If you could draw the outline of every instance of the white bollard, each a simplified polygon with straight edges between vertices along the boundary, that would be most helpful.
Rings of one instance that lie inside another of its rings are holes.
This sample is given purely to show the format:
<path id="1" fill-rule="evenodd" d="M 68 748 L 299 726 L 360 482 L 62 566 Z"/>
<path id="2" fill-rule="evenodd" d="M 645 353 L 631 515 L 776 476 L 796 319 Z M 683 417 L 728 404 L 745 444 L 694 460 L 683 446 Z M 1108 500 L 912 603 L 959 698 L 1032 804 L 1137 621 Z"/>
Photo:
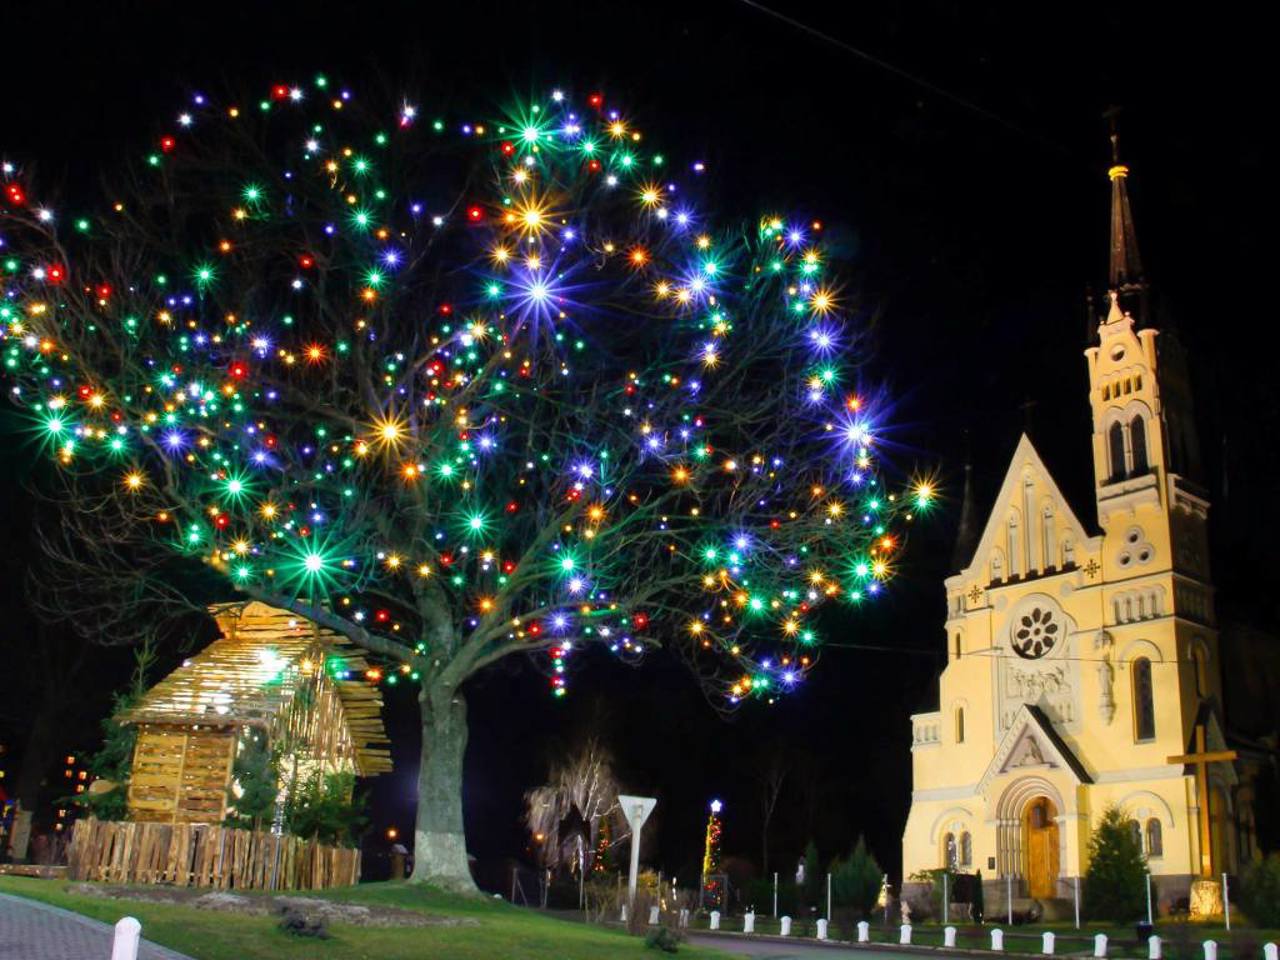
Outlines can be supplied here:
<path id="1" fill-rule="evenodd" d="M 1098 933 L 1094 939 L 1094 951 L 1093 956 L 1096 958 L 1105 958 L 1107 954 L 1108 936 L 1103 933 Z"/>
<path id="2" fill-rule="evenodd" d="M 710 912 L 709 930 L 720 930 L 721 915 L 719 911 L 714 910 Z"/>
<path id="3" fill-rule="evenodd" d="M 862 943 L 869 942 L 869 922 L 864 920 L 857 923 L 857 942 Z"/>
<path id="4" fill-rule="evenodd" d="M 1206 940 L 1203 945 L 1204 955 L 1204 960 L 1217 960 L 1218 950 L 1218 944 L 1213 940 Z"/>
<path id="5" fill-rule="evenodd" d="M 828 940 L 828 919 L 817 919 L 817 940 Z"/>
<path id="6" fill-rule="evenodd" d="M 690 915 L 688 909 L 682 908 L 679 913 L 678 924 L 680 928 L 687 928 L 689 925 Z"/>
<path id="7" fill-rule="evenodd" d="M 1263 947 L 1264 960 L 1280 960 L 1280 950 L 1275 942 L 1267 942 Z"/>
<path id="8" fill-rule="evenodd" d="M 749 912 L 744 917 L 744 923 L 743 934 L 749 934 L 754 932 L 755 922 L 755 912 Z"/>
<path id="9" fill-rule="evenodd" d="M 1162 956 L 1162 942 L 1160 937 L 1156 935 L 1151 935 L 1148 941 L 1148 954 L 1149 960 L 1161 960 Z"/>
<path id="10" fill-rule="evenodd" d="M 626 924 L 628 920 L 628 908 L 626 904 L 622 904 L 620 912 L 620 923 Z"/>
<path id="11" fill-rule="evenodd" d="M 991 950 L 997 952 L 1003 951 L 1003 945 L 1004 935 L 1002 929 L 996 928 L 991 931 Z"/>
<path id="12" fill-rule="evenodd" d="M 784 937 L 790 936 L 792 921 L 790 917 L 784 915 L 780 920 L 780 935 Z"/>
<path id="13" fill-rule="evenodd" d="M 117 922 L 114 929 L 114 937 L 111 960 L 136 960 L 138 952 L 141 927 L 140 921 L 132 917 L 126 916 Z"/>
<path id="14" fill-rule="evenodd" d="M 1055 938 L 1055 934 L 1046 930 L 1042 937 L 1042 953 L 1046 955 L 1050 955 L 1054 954 Z"/>
<path id="15" fill-rule="evenodd" d="M 900 944 L 905 945 L 911 944 L 912 928 L 911 924 L 903 924 L 900 929 Z"/>
<path id="16" fill-rule="evenodd" d="M 652 926 L 659 924 L 660 908 L 656 905 L 650 907 L 648 923 Z"/>
<path id="17" fill-rule="evenodd" d="M 954 948 L 956 945 L 956 928 L 953 926 L 946 926 L 944 929 L 944 941 L 943 946 Z"/>

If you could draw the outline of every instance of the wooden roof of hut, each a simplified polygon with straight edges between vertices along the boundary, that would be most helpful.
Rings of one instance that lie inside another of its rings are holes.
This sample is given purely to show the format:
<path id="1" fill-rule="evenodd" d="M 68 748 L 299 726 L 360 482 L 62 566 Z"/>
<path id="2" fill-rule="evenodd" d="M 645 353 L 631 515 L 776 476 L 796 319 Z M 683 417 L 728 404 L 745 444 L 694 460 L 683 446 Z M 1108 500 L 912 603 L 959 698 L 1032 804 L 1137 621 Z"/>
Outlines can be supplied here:
<path id="1" fill-rule="evenodd" d="M 121 718 L 130 723 L 216 726 L 221 727 L 258 726 L 270 732 L 289 719 L 291 706 L 304 678 L 321 674 L 340 700 L 342 722 L 354 750 L 357 773 L 365 777 L 392 770 L 387 734 L 381 720 L 382 698 L 377 688 L 362 679 L 369 665 L 359 649 L 347 639 L 289 611 L 252 601 L 213 605 L 209 609 L 223 634 L 156 684 Z"/>

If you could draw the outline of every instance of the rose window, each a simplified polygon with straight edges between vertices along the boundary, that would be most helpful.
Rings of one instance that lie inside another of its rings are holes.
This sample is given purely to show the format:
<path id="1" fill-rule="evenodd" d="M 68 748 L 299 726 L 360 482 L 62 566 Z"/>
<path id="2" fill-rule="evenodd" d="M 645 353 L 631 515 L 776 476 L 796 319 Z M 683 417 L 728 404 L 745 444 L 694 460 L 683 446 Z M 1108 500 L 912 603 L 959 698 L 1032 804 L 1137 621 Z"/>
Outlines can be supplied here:
<path id="1" fill-rule="evenodd" d="M 1021 616 L 1015 628 L 1012 645 L 1015 652 L 1024 659 L 1037 659 L 1054 648 L 1059 632 L 1059 624 L 1055 622 L 1051 611 L 1036 607 Z"/>

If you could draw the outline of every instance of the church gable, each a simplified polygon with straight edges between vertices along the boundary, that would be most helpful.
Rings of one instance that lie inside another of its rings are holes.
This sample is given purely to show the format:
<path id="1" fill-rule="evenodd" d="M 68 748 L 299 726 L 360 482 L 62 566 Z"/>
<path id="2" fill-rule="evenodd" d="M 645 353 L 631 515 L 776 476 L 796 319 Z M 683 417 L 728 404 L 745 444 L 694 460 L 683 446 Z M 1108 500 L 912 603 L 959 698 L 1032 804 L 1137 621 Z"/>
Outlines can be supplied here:
<path id="1" fill-rule="evenodd" d="M 1027 436 L 1023 434 L 1015 451 L 977 547 L 962 575 L 986 584 L 1014 581 L 1070 569 L 1077 564 L 1084 544 L 1091 539 Z"/>
<path id="2" fill-rule="evenodd" d="M 979 783 L 979 792 L 986 795 L 995 779 L 1008 774 L 1021 774 L 1035 771 L 1046 772 L 1066 769 L 1078 783 L 1090 783 L 1091 779 L 1083 765 L 1036 707 L 1024 704 L 1002 738 Z"/>

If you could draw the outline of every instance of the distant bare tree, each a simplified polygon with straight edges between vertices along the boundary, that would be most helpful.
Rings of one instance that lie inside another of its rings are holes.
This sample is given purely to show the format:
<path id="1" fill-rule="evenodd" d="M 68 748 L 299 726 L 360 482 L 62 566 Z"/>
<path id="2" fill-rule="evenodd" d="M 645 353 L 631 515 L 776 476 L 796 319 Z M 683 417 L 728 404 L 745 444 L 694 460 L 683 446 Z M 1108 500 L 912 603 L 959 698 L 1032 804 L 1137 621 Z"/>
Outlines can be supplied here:
<path id="1" fill-rule="evenodd" d="M 772 741 L 764 748 L 762 760 L 757 767 L 757 799 L 761 815 L 762 845 L 762 873 L 767 875 L 769 862 L 769 831 L 771 822 L 784 785 L 791 768 L 791 755 L 780 741 Z"/>

